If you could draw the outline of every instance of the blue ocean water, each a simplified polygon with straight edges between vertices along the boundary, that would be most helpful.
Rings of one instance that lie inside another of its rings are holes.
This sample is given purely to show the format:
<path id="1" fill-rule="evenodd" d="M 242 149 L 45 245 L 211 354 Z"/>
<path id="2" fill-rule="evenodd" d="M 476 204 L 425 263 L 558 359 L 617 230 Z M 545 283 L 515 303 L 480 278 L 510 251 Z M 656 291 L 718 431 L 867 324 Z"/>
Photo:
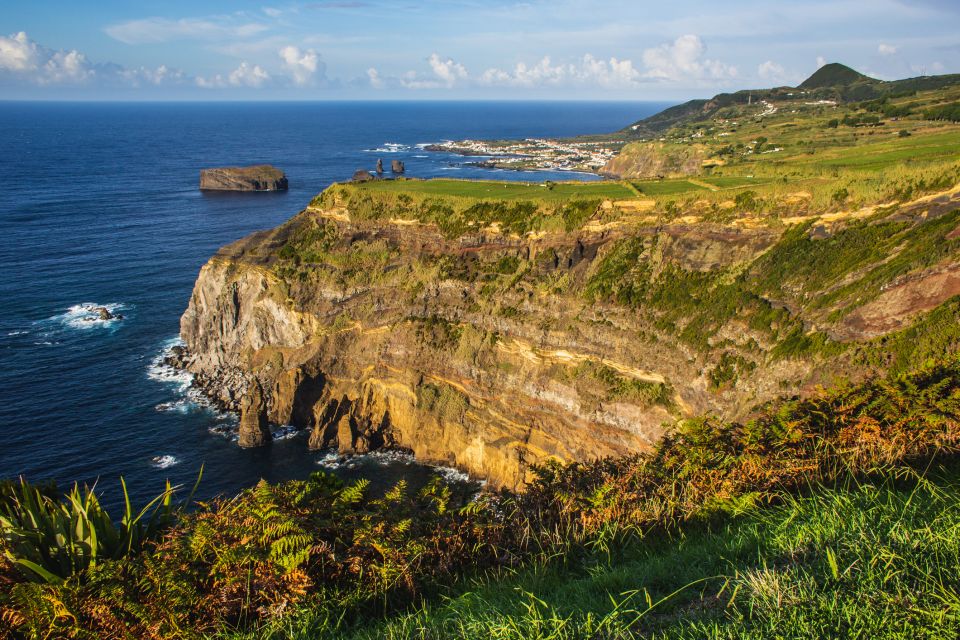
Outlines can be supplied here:
<path id="1" fill-rule="evenodd" d="M 0 303 L 0 479 L 23 475 L 35 481 L 98 483 L 109 504 L 118 500 L 117 478 L 123 474 L 135 498 L 156 495 L 167 477 L 176 484 L 192 484 L 202 463 L 205 469 L 198 496 L 230 494 L 263 478 L 273 481 L 306 476 L 329 456 L 307 450 L 306 437 L 291 437 L 260 450 L 242 450 L 215 429 L 233 420 L 190 400 L 184 377 L 157 365 L 158 356 L 174 341 L 199 268 L 219 247 L 258 229 L 274 227 L 296 213 L 331 182 L 348 179 L 357 168 L 373 168 L 378 157 L 404 160 L 409 175 L 536 180 L 574 178 L 572 174 L 522 173 L 460 166 L 464 158 L 423 152 L 416 144 L 466 138 L 548 137 L 614 131 L 667 105 L 649 103 L 406 103 L 305 103 L 181 104 L 0 103 Z M 275 194 L 202 194 L 197 187 L 200 168 L 268 162 L 286 170 L 291 190 Z M 342 466 L 337 473 L 383 481 L 430 472 L 404 458 L 373 456 Z M 91 307 L 103 305 L 125 317 L 120 322 L 91 321 Z"/>

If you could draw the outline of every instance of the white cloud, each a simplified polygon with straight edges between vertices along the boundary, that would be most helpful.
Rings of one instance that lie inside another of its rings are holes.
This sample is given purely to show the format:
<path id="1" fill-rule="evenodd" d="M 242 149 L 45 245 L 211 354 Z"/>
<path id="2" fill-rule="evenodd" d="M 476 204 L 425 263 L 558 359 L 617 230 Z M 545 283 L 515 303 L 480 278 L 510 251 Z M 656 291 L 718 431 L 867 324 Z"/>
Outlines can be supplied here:
<path id="1" fill-rule="evenodd" d="M 433 53 L 430 57 L 428 61 L 434 74 L 445 84 L 449 87 L 453 87 L 458 81 L 466 79 L 468 75 L 466 68 L 461 64 L 457 63 L 451 59 L 442 60 L 437 53 Z"/>
<path id="2" fill-rule="evenodd" d="M 896 54 L 898 51 L 898 47 L 896 46 L 884 43 L 881 43 L 878 47 L 878 51 L 880 55 L 889 56 Z"/>
<path id="3" fill-rule="evenodd" d="M 786 79 L 786 74 L 785 70 L 781 65 L 769 60 L 758 66 L 758 70 L 757 73 L 760 78 L 773 82 L 780 82 Z"/>
<path id="4" fill-rule="evenodd" d="M 220 89 L 230 87 L 260 88 L 271 79 L 269 73 L 258 65 L 251 65 L 244 61 L 225 77 L 220 74 L 207 78 L 201 76 L 195 77 L 195 83 L 198 87 L 206 89 Z"/>
<path id="5" fill-rule="evenodd" d="M 0 71 L 6 72 L 18 79 L 42 85 L 55 84 L 81 84 L 89 81 L 96 76 L 96 71 L 87 59 L 85 55 L 76 50 L 66 51 L 55 51 L 42 46 L 31 40 L 25 32 L 19 32 L 8 37 L 0 36 Z"/>
<path id="6" fill-rule="evenodd" d="M 229 82 L 232 86 L 259 88 L 266 82 L 270 80 L 270 75 L 262 68 L 258 65 L 250 65 L 244 61 L 229 75 Z"/>
<path id="7" fill-rule="evenodd" d="M 182 70 L 172 69 L 165 65 L 161 65 L 153 70 L 144 66 L 134 69 L 124 69 L 119 72 L 121 76 L 131 84 L 131 86 L 138 87 L 144 84 L 159 86 L 167 84 L 178 84 L 183 82 L 186 77 Z"/>
<path id="8" fill-rule="evenodd" d="M 816 60 L 816 64 L 818 69 L 826 65 L 827 63 L 825 57 L 821 56 L 817 56 Z"/>
<path id="9" fill-rule="evenodd" d="M 372 88 L 379 90 L 385 88 L 385 82 L 383 78 L 381 78 L 379 71 L 375 68 L 369 68 L 366 73 L 369 80 L 369 83 Z"/>
<path id="10" fill-rule="evenodd" d="M 262 32 L 267 29 L 266 25 L 252 22 L 238 23 L 232 18 L 187 18 L 176 20 L 154 17 L 120 23 L 106 27 L 105 32 L 114 39 L 127 44 L 146 44 L 167 42 L 177 40 L 220 40 L 249 37 Z"/>
<path id="11" fill-rule="evenodd" d="M 408 71 L 399 78 L 400 85 L 409 89 L 450 89 L 470 78 L 466 67 L 450 58 L 444 59 L 434 52 L 428 59 L 428 63 L 431 69 L 431 75 L 425 76 L 414 71 Z"/>
<path id="12" fill-rule="evenodd" d="M 489 86 L 499 85 L 525 87 L 548 86 L 599 86 L 607 88 L 621 88 L 633 86 L 641 79 L 641 74 L 634 66 L 632 60 L 622 60 L 612 57 L 608 60 L 599 59 L 587 54 L 575 63 L 553 65 L 550 57 L 545 57 L 532 67 L 522 62 L 509 71 L 496 68 L 487 69 L 480 77 L 478 83 Z"/>
<path id="13" fill-rule="evenodd" d="M 737 77 L 737 68 L 719 61 L 704 58 L 706 48 L 701 39 L 695 35 L 689 34 L 678 37 L 674 42 L 644 50 L 642 58 L 646 70 L 644 75 L 649 78 L 672 81 L 711 80 L 719 80 Z"/>
<path id="14" fill-rule="evenodd" d="M 30 41 L 26 33 L 21 31 L 8 37 L 0 36 L 0 69 L 18 72 L 31 71 L 37 69 L 38 49 L 36 43 Z"/>
<path id="15" fill-rule="evenodd" d="M 283 66 L 290 74 L 295 85 L 302 86 L 312 84 L 317 74 L 323 75 L 325 71 L 325 65 L 321 62 L 320 57 L 312 48 L 302 52 L 297 46 L 287 46 L 280 49 L 279 54 L 283 62 Z"/>

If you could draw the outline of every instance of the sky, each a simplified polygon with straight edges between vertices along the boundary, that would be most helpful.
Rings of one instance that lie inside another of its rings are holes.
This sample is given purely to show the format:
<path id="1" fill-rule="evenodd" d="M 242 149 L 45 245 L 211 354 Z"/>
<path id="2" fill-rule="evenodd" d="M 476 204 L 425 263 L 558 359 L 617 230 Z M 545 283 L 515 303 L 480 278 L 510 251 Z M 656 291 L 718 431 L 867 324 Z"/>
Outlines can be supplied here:
<path id="1" fill-rule="evenodd" d="M 843 62 L 866 74 L 885 79 L 960 72 L 960 0 L 753 0 L 587 1 L 575 0 L 432 0 L 425 2 L 366 0 L 271 1 L 173 0 L 8 0 L 0 10 L 0 99 L 171 100 L 473 100 L 477 99 L 674 100 L 710 96 L 723 91 L 797 84 L 826 62 Z"/>

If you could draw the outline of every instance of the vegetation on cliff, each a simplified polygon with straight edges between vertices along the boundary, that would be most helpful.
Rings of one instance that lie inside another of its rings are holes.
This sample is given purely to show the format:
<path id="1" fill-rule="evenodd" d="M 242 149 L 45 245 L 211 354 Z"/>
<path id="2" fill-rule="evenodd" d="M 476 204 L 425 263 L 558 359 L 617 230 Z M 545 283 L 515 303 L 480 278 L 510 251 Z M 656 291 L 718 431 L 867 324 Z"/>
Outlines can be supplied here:
<path id="1" fill-rule="evenodd" d="M 17 561 L 31 543 L 34 558 L 50 557 L 50 539 L 24 536 L 36 507 L 18 500 L 15 487 L 2 493 L 4 569 L 0 611 L 5 637 L 172 638 L 247 631 L 259 637 L 325 637 L 348 632 L 409 636 L 474 637 L 485 629 L 500 629 L 504 637 L 594 637 L 605 629 L 625 637 L 667 627 L 692 636 L 710 629 L 718 636 L 735 624 L 760 637 L 767 631 L 800 636 L 832 612 L 837 630 L 872 630 L 881 638 L 941 629 L 960 612 L 957 578 L 960 560 L 953 530 L 958 519 L 955 481 L 916 476 L 934 460 L 947 460 L 960 449 L 960 359 L 929 363 L 918 371 L 846 387 L 768 408 L 748 423 L 725 423 L 709 417 L 687 421 L 646 455 L 569 465 L 546 465 L 524 494 L 464 494 L 439 479 L 413 494 L 401 483 L 383 495 L 371 495 L 364 482 L 345 484 L 319 472 L 308 480 L 257 486 L 232 499 L 203 504 L 139 549 L 93 564 L 76 563 L 65 579 L 38 573 Z M 574 574 L 589 597 L 580 613 L 567 613 L 537 596 L 569 589 Z M 472 597 L 506 599 L 502 589 L 511 583 L 524 588 L 497 613 L 479 610 Z M 364 631 L 381 616 L 425 606 L 419 614 L 404 614 L 382 630 Z M 695 560 L 665 580 L 665 559 Z M 835 490 L 806 489 L 866 477 Z M 757 540 L 760 557 L 739 545 Z M 612 597 L 610 608 L 597 604 L 601 591 Z M 710 557 L 719 547 L 732 565 Z M 451 626 L 449 609 L 461 608 L 458 619 Z M 912 491 L 895 479 L 914 478 Z M 443 593 L 457 598 L 440 605 Z"/>

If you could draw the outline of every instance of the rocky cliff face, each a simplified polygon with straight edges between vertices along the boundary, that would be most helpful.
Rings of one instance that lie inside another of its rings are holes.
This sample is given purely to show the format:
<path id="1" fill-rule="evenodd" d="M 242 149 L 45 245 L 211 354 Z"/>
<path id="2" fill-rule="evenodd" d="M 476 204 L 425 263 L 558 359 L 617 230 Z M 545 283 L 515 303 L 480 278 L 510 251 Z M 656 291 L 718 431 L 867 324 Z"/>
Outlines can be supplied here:
<path id="1" fill-rule="evenodd" d="M 920 258 L 887 278 L 901 287 L 935 277 L 940 289 L 892 320 L 870 323 L 891 295 L 898 306 L 911 297 L 872 277 L 890 267 L 886 257 L 866 258 L 847 271 L 809 288 L 791 283 L 790 262 L 806 252 L 829 248 L 804 228 L 668 224 L 604 225 L 595 218 L 573 231 L 532 231 L 522 235 L 500 232 L 498 223 L 453 234 L 404 212 L 385 211 L 376 218 L 359 214 L 342 192 L 322 199 L 278 229 L 253 235 L 225 248 L 203 267 L 181 325 L 188 365 L 204 388 L 226 406 L 243 410 L 251 435 L 260 429 L 258 406 L 271 422 L 310 429 L 310 446 L 359 453 L 382 447 L 410 448 L 419 459 L 457 466 L 498 486 L 519 488 L 528 478 L 530 464 L 550 459 L 583 460 L 645 450 L 679 418 L 711 411 L 730 417 L 746 417 L 757 404 L 828 381 L 837 369 L 852 377 L 865 370 L 871 339 L 908 329 L 921 312 L 942 308 L 956 292 L 954 272 Z M 960 241 L 946 238 L 957 225 L 955 205 L 938 215 L 896 225 L 897 233 L 944 237 L 948 262 Z M 866 277 L 877 294 L 850 287 Z M 901 257 L 914 235 L 895 239 Z M 862 231 L 835 227 L 830 238 Z"/>
<path id="2" fill-rule="evenodd" d="M 206 169 L 201 171 L 200 190 L 227 191 L 284 191 L 288 189 L 288 180 L 282 171 L 269 165 L 258 165 L 247 167 L 235 167 Z"/>

